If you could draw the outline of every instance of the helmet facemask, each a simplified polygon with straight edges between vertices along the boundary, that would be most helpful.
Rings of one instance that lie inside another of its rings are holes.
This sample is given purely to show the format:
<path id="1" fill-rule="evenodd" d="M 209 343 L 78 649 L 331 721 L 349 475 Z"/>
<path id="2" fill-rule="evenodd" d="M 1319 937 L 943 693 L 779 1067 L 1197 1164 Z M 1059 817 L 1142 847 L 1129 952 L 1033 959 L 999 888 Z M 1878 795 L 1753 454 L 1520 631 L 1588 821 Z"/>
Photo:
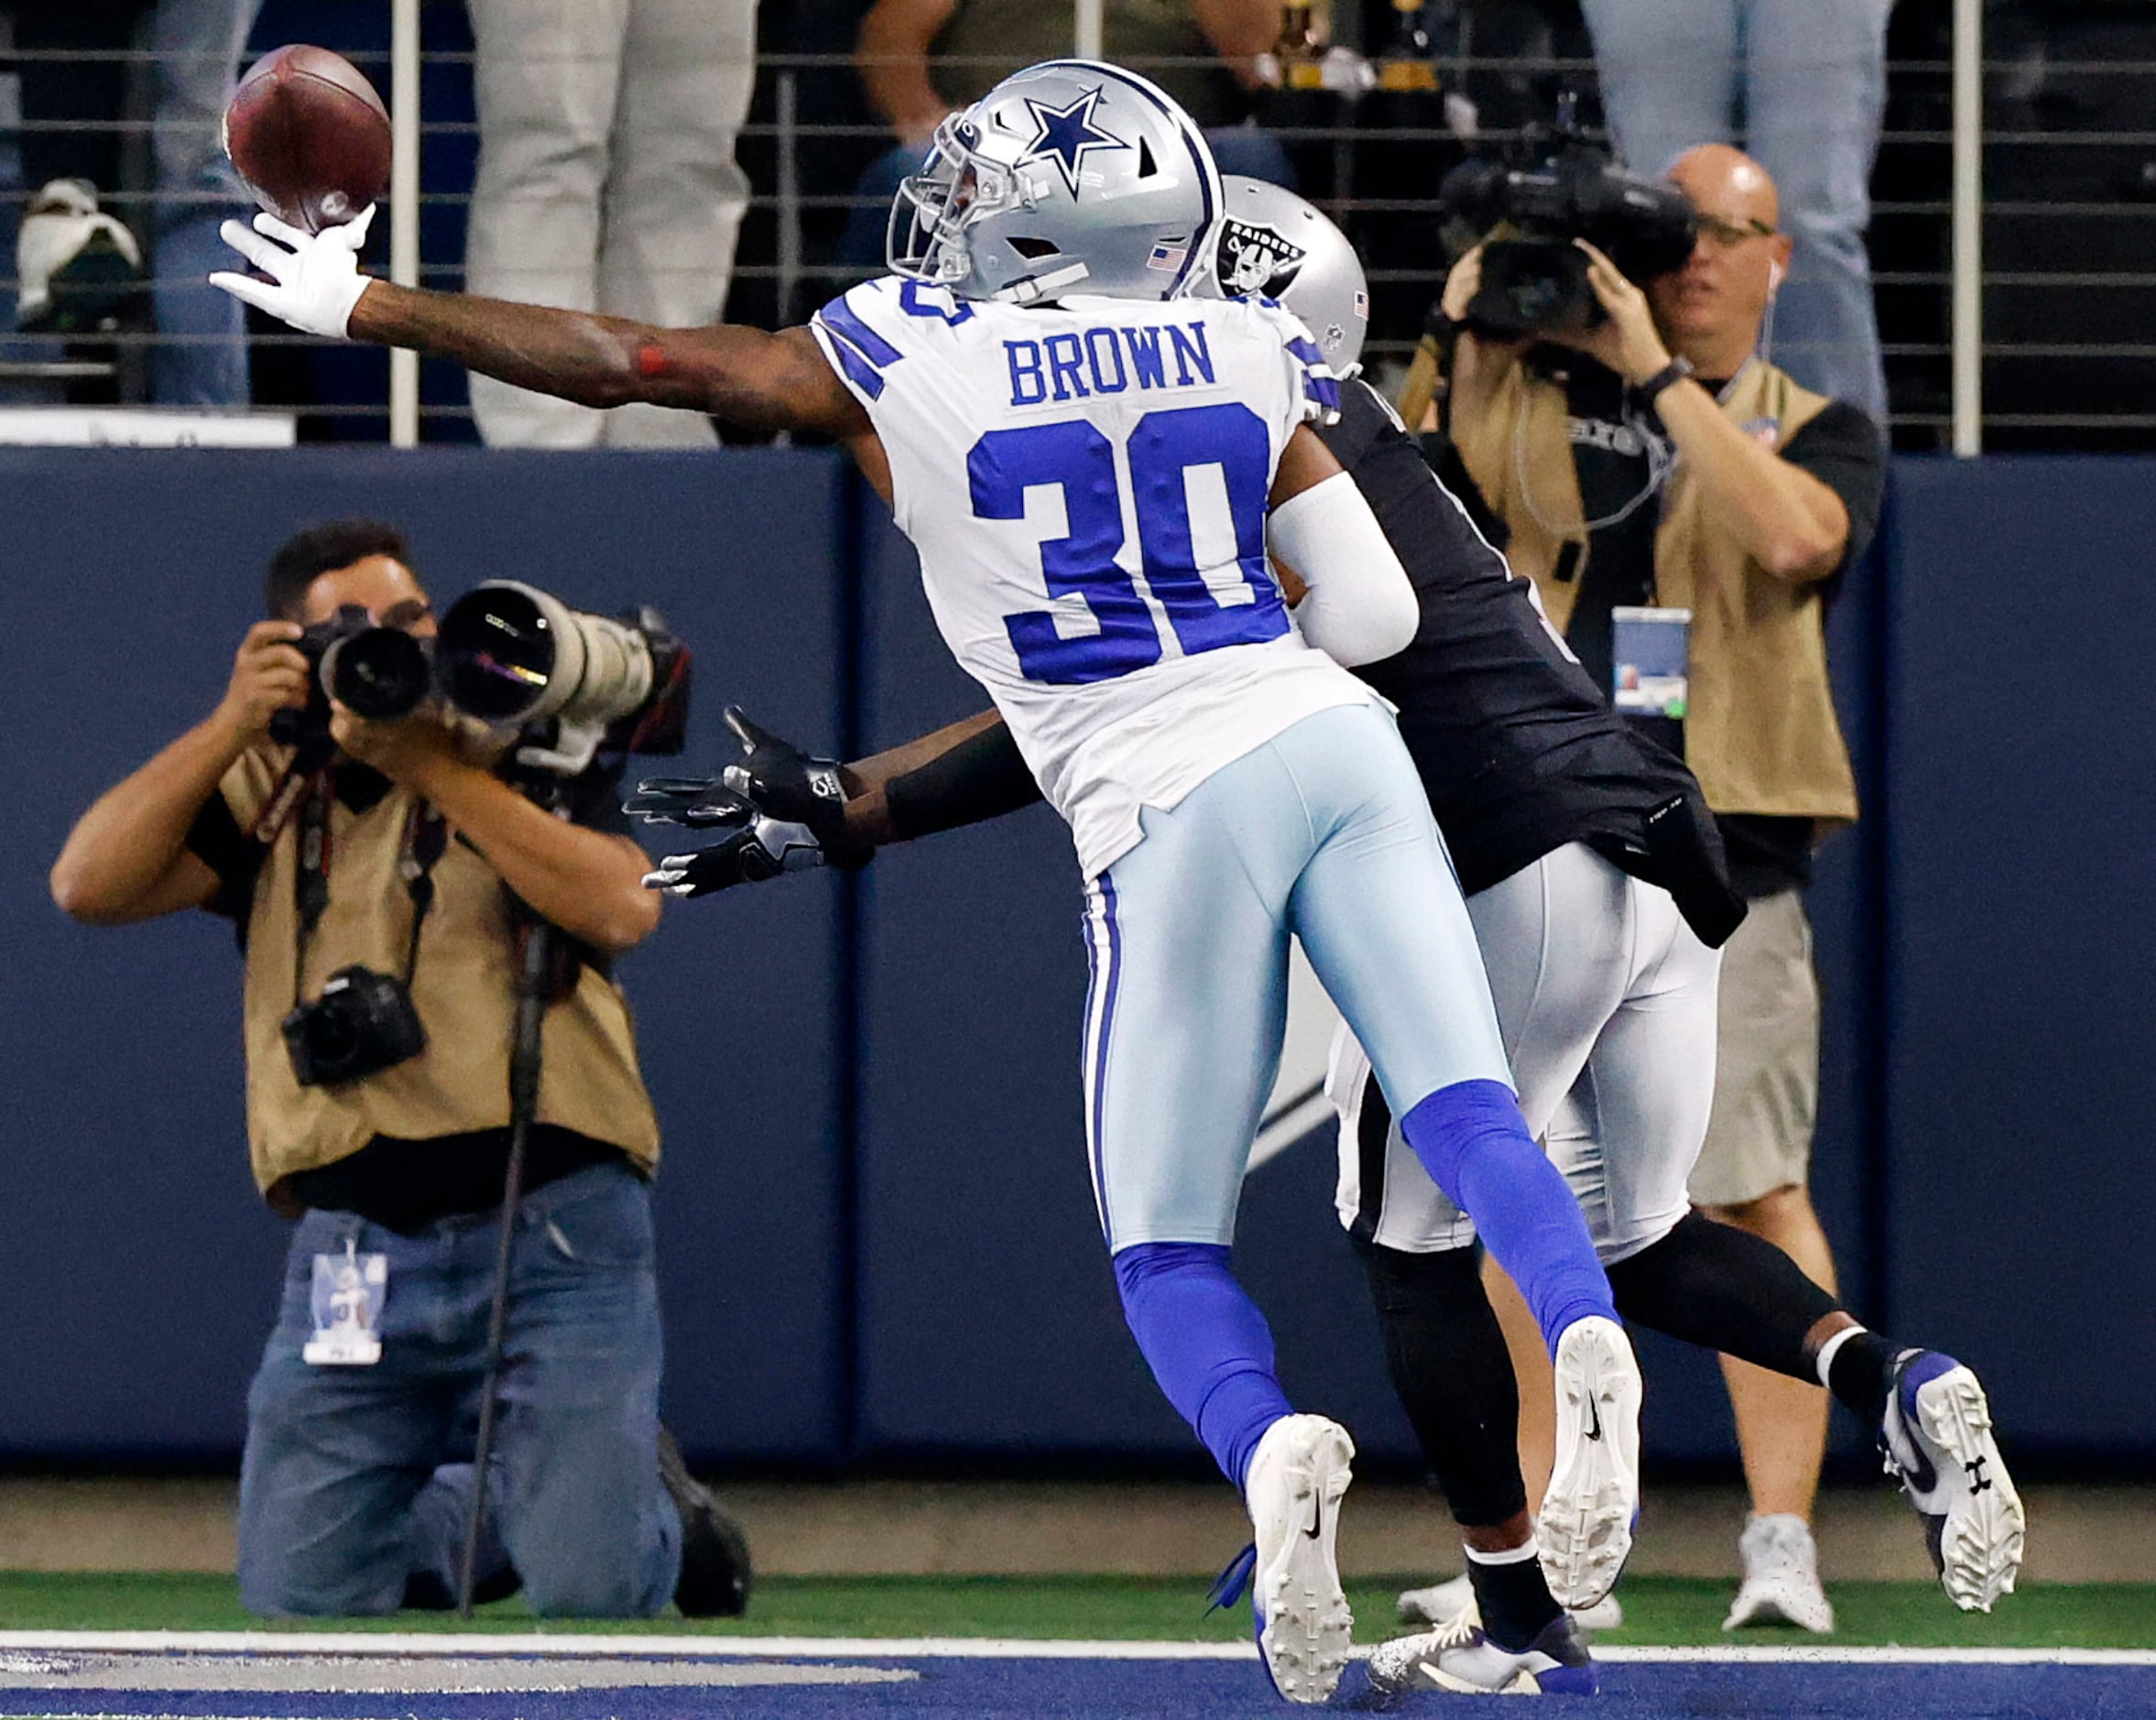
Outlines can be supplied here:
<path id="1" fill-rule="evenodd" d="M 893 274 L 926 284 L 946 286 L 964 280 L 973 270 L 966 228 L 990 216 L 1028 205 L 1017 173 L 978 153 L 979 129 L 965 114 L 952 114 L 940 123 L 921 171 L 902 180 L 893 202 L 887 234 L 887 264 Z"/>

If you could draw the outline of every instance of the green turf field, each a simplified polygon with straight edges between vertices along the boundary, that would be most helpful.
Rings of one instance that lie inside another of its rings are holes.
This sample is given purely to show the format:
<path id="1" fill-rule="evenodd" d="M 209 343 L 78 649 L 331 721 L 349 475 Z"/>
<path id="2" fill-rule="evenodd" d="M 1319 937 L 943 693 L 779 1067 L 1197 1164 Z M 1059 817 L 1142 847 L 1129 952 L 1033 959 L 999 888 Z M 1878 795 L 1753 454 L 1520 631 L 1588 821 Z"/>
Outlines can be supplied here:
<path id="1" fill-rule="evenodd" d="M 545 1628 L 604 1632 L 680 1631 L 749 1635 L 968 1636 L 1084 1638 L 1233 1639 L 1247 1627 L 1238 1618 L 1203 1616 L 1203 1582 L 1100 1578 L 770 1578 L 760 1584 L 746 1620 L 697 1625 L 680 1620 L 550 1625 Z M 1850 1582 L 1829 1588 L 1841 1622 L 1834 1641 L 1846 1645 L 2156 1648 L 2156 1587 L 2142 1585 L 2037 1585 L 2005 1599 L 1993 1617 L 1960 1615 L 1930 1584 Z M 0 1629 L 239 1629 L 263 1627 L 238 1607 L 230 1578 L 198 1575 L 100 1575 L 0 1573 Z M 1608 1643 L 1682 1645 L 1745 1641 L 1785 1645 L 1805 1639 L 1791 1630 L 1726 1636 L 1719 1628 L 1730 1586 L 1715 1581 L 1641 1577 L 1622 1585 L 1627 1627 L 1598 1637 Z M 1394 1599 L 1402 1581 L 1351 1584 L 1359 1637 L 1368 1641 L 1394 1632 Z M 326 1627 L 385 1630 L 454 1630 L 458 1622 L 440 1615 L 408 1613 L 393 1618 Z M 513 1600 L 482 1609 L 471 1627 L 494 1631 L 535 1627 L 521 1604 Z"/>

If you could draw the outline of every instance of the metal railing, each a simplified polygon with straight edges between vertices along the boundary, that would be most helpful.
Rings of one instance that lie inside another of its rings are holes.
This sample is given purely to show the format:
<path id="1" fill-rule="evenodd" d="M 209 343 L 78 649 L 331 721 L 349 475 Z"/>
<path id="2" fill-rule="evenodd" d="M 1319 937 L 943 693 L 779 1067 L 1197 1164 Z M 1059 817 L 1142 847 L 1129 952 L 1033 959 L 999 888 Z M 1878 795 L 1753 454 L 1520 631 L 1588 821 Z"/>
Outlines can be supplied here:
<path id="1" fill-rule="evenodd" d="M 1901 0 L 1889 73 L 1888 121 L 1873 180 L 1872 276 L 1897 444 L 1974 453 L 1986 447 L 2156 448 L 2156 2 L 2066 8 L 2013 0 Z M 738 144 L 754 188 L 734 274 L 731 313 L 750 321 L 794 321 L 859 272 L 834 262 L 832 248 L 846 217 L 866 206 L 856 176 L 892 138 L 868 109 L 848 53 L 772 49 L 759 57 L 757 101 Z M 1374 101 L 1338 95 L 1322 119 L 1274 127 L 1306 172 L 1303 189 L 1359 238 L 1381 311 L 1369 353 L 1375 365 L 1402 361 L 1440 278 L 1434 179 L 1404 186 L 1396 169 L 1405 159 L 1443 166 L 1465 148 L 1452 130 L 1386 131 Z M 441 7 L 429 8 L 422 42 L 419 0 L 390 0 L 390 44 L 337 44 L 385 89 L 396 122 L 395 174 L 385 221 L 389 277 L 430 287 L 462 283 L 462 223 L 477 137 L 465 87 L 473 55 Z M 454 386 L 406 354 L 391 358 L 384 393 L 353 399 L 349 378 L 310 386 L 295 362 L 318 343 L 255 322 L 261 403 L 296 410 L 309 434 L 373 435 L 402 443 L 471 433 Z M 146 368 L 158 347 L 214 337 L 162 335 L 138 321 L 88 338 L 0 333 L 0 389 L 147 397 Z M 1484 51 L 1466 31 L 1443 39 L 1436 70 L 1448 93 L 1534 92 L 1542 112 L 1558 84 L 1593 92 L 1595 70 L 1583 34 L 1549 38 L 1532 54 Z M 146 168 L 148 116 L 137 93 L 129 114 L 10 125 L 0 89 L 0 171 L 14 134 L 65 133 L 116 138 L 125 165 L 103 201 L 138 233 L 146 230 L 158 194 Z M 0 50 L 0 70 L 106 61 L 147 82 L 145 49 Z M 1478 149 L 1520 143 L 1519 103 L 1486 103 Z M 1083 0 L 1073 14 L 1078 32 L 1099 31 L 1099 0 Z M 15 297 L 13 257 L 0 254 L 0 302 Z"/>

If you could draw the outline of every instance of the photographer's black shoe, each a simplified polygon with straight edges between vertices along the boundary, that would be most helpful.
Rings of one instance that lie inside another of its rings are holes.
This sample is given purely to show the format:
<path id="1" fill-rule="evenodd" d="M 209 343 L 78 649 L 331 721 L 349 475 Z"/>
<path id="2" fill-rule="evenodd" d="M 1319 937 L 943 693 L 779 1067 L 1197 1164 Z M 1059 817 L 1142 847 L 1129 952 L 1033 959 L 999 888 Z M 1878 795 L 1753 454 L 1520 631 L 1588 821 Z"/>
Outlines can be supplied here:
<path id="1" fill-rule="evenodd" d="M 408 1574 L 401 1605 L 406 1610 L 452 1611 L 457 1606 L 456 1596 L 441 1576 L 431 1572 L 416 1572 Z M 522 1582 L 513 1567 L 506 1565 L 497 1572 L 480 1579 L 474 1585 L 474 1604 L 476 1607 L 506 1599 L 517 1593 Z"/>
<path id="2" fill-rule="evenodd" d="M 659 1432 L 659 1468 L 660 1480 L 677 1508 L 682 1529 L 681 1572 L 673 1596 L 680 1610 L 686 1617 L 739 1617 L 746 1612 L 753 1578 L 750 1552 L 741 1527 L 722 1507 L 713 1492 L 691 1477 L 674 1438 L 663 1426 Z"/>

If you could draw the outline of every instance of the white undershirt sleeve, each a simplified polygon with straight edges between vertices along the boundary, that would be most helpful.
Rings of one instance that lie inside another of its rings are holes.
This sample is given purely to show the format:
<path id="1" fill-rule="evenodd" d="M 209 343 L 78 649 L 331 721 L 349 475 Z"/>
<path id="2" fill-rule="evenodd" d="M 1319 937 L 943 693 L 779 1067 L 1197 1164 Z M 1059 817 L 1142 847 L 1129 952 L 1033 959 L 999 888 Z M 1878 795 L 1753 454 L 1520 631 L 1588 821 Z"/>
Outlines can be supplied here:
<path id="1" fill-rule="evenodd" d="M 1411 642 L 1419 620 L 1419 604 L 1406 572 L 1365 498 L 1347 474 L 1342 471 L 1302 491 L 1272 511 L 1268 520 L 1268 547 L 1307 584 L 1308 593 L 1295 611 L 1304 638 L 1345 666 L 1353 667 L 1390 658 Z"/>

